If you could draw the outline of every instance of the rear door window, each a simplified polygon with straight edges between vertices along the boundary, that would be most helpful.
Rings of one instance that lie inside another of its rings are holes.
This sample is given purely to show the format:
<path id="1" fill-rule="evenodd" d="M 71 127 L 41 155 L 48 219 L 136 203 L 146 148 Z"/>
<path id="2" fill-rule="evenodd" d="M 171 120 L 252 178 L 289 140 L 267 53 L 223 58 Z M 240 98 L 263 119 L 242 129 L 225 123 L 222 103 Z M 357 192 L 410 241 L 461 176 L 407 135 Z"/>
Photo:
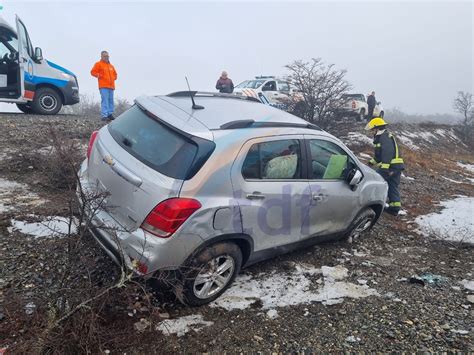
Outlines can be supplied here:
<path id="1" fill-rule="evenodd" d="M 260 179 L 264 180 L 277 179 L 301 179 L 301 152 L 299 140 L 281 140 L 279 141 L 273 141 L 255 144 L 251 147 L 245 159 L 242 169 L 242 174 L 245 179 Z"/>
<path id="2" fill-rule="evenodd" d="M 184 179 L 189 178 L 189 171 L 196 170 L 192 163 L 196 160 L 203 166 L 205 160 L 200 159 L 195 159 L 199 149 L 199 145 L 191 139 L 169 128 L 165 125 L 157 120 L 149 116 L 137 106 L 134 106 L 121 115 L 108 126 L 109 131 L 115 140 L 123 149 L 142 162 L 150 167 L 167 176 L 179 179 Z"/>

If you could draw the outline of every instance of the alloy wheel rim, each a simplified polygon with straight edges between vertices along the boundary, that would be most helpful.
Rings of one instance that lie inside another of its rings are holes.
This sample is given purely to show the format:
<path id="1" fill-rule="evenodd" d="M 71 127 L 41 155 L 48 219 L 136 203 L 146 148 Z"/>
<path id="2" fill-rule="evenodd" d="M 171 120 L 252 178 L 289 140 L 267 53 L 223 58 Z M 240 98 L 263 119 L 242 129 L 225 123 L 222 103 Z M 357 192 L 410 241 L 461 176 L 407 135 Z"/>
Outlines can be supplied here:
<path id="1" fill-rule="evenodd" d="M 361 234 L 369 228 L 372 222 L 372 218 L 364 218 L 366 219 L 362 220 L 354 230 L 353 235 L 355 237 L 359 237 L 360 235 Z"/>
<path id="2" fill-rule="evenodd" d="M 206 299 L 213 296 L 218 293 L 227 286 L 234 273 L 235 267 L 234 259 L 228 255 L 222 255 L 211 260 L 202 268 L 197 276 L 196 276 L 193 287 L 193 291 L 195 296 L 201 299 Z"/>

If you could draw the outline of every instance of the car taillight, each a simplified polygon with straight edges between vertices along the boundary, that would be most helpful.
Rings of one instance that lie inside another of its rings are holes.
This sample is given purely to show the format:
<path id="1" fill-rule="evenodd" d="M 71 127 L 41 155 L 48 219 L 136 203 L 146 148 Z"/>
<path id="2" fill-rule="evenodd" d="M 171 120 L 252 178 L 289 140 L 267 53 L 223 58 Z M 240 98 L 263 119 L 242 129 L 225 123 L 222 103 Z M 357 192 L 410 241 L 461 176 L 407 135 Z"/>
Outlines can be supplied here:
<path id="1" fill-rule="evenodd" d="M 165 238 L 169 237 L 197 210 L 201 207 L 200 202 L 196 200 L 187 198 L 171 198 L 160 203 L 150 212 L 141 226 L 141 228 L 159 237 Z"/>
<path id="2" fill-rule="evenodd" d="M 356 103 L 354 99 L 352 102 L 352 108 L 355 109 L 356 107 Z"/>
<path id="3" fill-rule="evenodd" d="M 87 159 L 89 159 L 92 151 L 93 146 L 98 134 L 98 131 L 94 131 L 91 135 L 88 146 L 87 153 Z"/>

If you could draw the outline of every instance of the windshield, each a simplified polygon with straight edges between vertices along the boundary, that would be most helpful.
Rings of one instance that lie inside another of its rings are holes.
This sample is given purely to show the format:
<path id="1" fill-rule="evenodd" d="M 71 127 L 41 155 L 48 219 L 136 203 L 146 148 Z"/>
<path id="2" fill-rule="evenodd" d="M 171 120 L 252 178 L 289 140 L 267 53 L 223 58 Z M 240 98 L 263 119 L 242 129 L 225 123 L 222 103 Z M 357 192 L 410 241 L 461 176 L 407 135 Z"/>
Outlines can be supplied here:
<path id="1" fill-rule="evenodd" d="M 3 31 L 1 32 L 0 33 L 0 55 L 2 58 L 5 54 L 16 53 L 18 48 L 18 43 L 17 39 L 11 32 L 7 31 Z"/>
<path id="2" fill-rule="evenodd" d="M 247 88 L 256 89 L 260 87 L 265 81 L 266 80 L 248 80 L 246 81 L 245 81 L 236 86 L 236 88 Z"/>

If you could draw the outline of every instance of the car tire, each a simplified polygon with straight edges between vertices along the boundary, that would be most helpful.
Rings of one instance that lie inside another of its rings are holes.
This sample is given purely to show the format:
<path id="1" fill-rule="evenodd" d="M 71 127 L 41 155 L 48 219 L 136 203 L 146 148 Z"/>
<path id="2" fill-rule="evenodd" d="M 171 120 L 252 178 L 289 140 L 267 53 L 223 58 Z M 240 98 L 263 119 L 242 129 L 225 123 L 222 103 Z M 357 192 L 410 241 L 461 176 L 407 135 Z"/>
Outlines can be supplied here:
<path id="1" fill-rule="evenodd" d="M 19 104 L 15 105 L 17 106 L 19 110 L 26 114 L 30 114 L 33 113 L 33 110 L 30 104 Z"/>
<path id="2" fill-rule="evenodd" d="M 351 224 L 345 236 L 345 238 L 348 242 L 352 242 L 353 240 L 358 238 L 362 233 L 366 232 L 371 229 L 375 222 L 376 218 L 376 214 L 374 210 L 369 207 L 358 214 Z"/>
<path id="3" fill-rule="evenodd" d="M 364 120 L 366 116 L 365 115 L 365 110 L 366 109 L 362 108 L 358 116 L 357 117 L 357 121 L 359 121 L 359 122 Z"/>
<path id="4" fill-rule="evenodd" d="M 62 107 L 62 100 L 60 96 L 56 90 L 46 87 L 37 89 L 35 93 L 34 99 L 31 105 L 33 112 L 38 114 L 45 115 L 54 115 L 58 113 Z"/>
<path id="5" fill-rule="evenodd" d="M 191 258 L 191 259 L 181 270 L 182 279 L 180 287 L 175 288 L 176 295 L 181 302 L 190 306 L 199 306 L 210 303 L 221 295 L 233 282 L 240 270 L 242 263 L 242 253 L 239 247 L 233 243 L 219 243 L 206 248 Z"/>
<path id="6" fill-rule="evenodd" d="M 384 111 L 381 111 L 379 115 L 379 117 L 383 118 L 384 116 Z"/>

